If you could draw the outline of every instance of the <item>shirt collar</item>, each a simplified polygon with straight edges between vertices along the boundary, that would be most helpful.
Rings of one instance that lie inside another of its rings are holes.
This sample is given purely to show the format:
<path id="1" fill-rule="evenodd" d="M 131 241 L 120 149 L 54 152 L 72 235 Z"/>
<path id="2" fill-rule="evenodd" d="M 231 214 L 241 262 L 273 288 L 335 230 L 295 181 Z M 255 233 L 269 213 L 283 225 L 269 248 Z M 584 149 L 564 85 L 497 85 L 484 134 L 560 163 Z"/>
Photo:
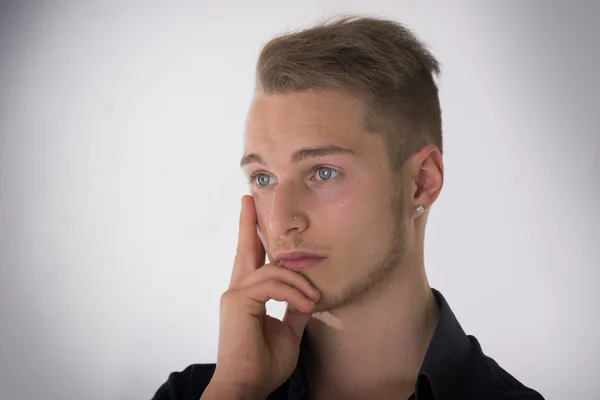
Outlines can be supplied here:
<path id="1" fill-rule="evenodd" d="M 440 292 L 431 288 L 439 308 L 438 321 L 423 362 L 419 372 L 415 389 L 416 400 L 429 400 L 427 393 L 432 393 L 435 400 L 447 400 L 455 398 L 462 375 L 466 369 L 472 349 L 472 343 L 462 328 L 446 300 Z M 287 390 L 289 400 L 301 400 L 306 393 L 306 384 L 300 363 L 290 378 Z M 307 343 L 303 339 L 301 348 Z"/>
<path id="2" fill-rule="evenodd" d="M 438 290 L 432 289 L 439 307 L 439 315 L 437 324 L 418 376 L 416 390 L 416 400 L 428 399 L 421 392 L 425 390 L 431 390 L 434 400 L 441 400 L 454 399 L 469 361 L 473 345 L 456 318 L 452 310 L 443 296 Z"/>

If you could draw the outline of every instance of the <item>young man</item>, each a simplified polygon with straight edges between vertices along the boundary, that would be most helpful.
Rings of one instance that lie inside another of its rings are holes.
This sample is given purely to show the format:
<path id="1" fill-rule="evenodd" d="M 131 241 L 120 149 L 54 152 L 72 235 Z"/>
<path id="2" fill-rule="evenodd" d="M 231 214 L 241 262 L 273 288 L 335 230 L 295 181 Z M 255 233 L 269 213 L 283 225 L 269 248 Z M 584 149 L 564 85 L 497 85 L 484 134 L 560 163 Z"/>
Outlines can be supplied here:
<path id="1" fill-rule="evenodd" d="M 255 96 L 248 115 L 242 168 L 249 178 L 251 195 L 242 197 L 238 247 L 230 285 L 221 300 L 218 358 L 216 364 L 197 364 L 172 374 L 156 393 L 155 400 L 312 399 L 542 399 L 541 395 L 518 381 L 484 353 L 475 337 L 466 335 L 441 293 L 429 287 L 424 267 L 424 234 L 428 212 L 443 187 L 441 111 L 434 76 L 440 71 L 437 60 L 405 27 L 392 21 L 372 18 L 344 18 L 274 39 L 261 52 L 257 66 Z M 282 321 L 266 315 L 265 303 L 271 299 L 289 303 Z"/>

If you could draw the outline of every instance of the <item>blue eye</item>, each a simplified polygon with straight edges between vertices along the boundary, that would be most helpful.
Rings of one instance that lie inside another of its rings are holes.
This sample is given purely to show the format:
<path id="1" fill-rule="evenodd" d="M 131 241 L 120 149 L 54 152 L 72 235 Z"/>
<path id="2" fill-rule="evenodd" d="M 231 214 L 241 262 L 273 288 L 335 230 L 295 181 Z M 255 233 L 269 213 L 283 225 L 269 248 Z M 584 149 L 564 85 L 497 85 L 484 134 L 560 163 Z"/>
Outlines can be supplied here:
<path id="1" fill-rule="evenodd" d="M 332 168 L 326 167 L 321 167 L 316 170 L 316 174 L 317 180 L 325 180 L 323 181 L 329 180 L 336 177 L 338 174 L 339 176 L 339 171 L 336 170 Z"/>
<path id="2" fill-rule="evenodd" d="M 268 175 L 263 173 L 258 173 L 252 177 L 252 182 L 256 183 L 258 186 L 263 187 L 268 186 L 268 185 L 276 182 L 277 181 Z"/>
<path id="3" fill-rule="evenodd" d="M 314 179 L 320 181 L 329 181 L 335 179 L 341 173 L 334 168 L 326 167 L 320 167 L 314 170 Z M 276 179 L 266 173 L 258 172 L 250 177 L 250 183 L 262 188 L 278 183 Z"/>

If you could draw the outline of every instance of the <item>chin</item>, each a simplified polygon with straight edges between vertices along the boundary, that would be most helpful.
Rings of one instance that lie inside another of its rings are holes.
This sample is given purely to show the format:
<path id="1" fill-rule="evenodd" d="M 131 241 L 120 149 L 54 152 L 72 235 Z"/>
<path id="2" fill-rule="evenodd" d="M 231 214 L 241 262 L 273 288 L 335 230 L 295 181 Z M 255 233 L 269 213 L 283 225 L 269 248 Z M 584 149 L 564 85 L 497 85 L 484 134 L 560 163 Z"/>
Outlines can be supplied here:
<path id="1" fill-rule="evenodd" d="M 321 299 L 316 305 L 315 312 L 330 311 L 351 305 L 362 301 L 366 297 L 375 292 L 379 291 L 382 285 L 390 282 L 391 274 L 395 269 L 394 264 L 386 265 L 384 264 L 374 270 L 378 273 L 368 273 L 354 281 L 346 281 L 340 286 L 342 282 L 336 281 L 337 287 L 327 287 L 328 284 L 320 285 L 318 280 L 312 280 L 308 278 L 321 294 Z"/>
<path id="2" fill-rule="evenodd" d="M 354 301 L 370 288 L 368 277 L 363 277 L 357 282 L 353 282 L 348 275 L 343 277 L 347 279 L 342 281 L 340 278 L 333 279 L 332 273 L 322 274 L 315 270 L 298 271 L 321 293 L 320 301 L 315 306 L 315 312 L 331 311 Z M 339 273 L 334 275 L 340 277 Z"/>
<path id="3" fill-rule="evenodd" d="M 348 303 L 351 299 L 346 296 L 342 293 L 338 294 L 331 293 L 330 291 L 321 289 L 316 285 L 321 294 L 321 300 L 316 304 L 315 309 L 315 313 L 322 312 L 331 311 L 340 307 Z"/>

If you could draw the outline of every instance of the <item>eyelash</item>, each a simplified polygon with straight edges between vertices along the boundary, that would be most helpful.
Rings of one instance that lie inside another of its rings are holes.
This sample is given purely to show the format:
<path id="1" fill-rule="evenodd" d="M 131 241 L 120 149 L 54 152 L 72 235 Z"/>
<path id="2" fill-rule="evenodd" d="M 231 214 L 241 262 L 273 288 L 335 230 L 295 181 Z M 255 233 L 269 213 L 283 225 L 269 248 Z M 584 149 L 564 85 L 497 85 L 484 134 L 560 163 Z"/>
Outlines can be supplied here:
<path id="1" fill-rule="evenodd" d="M 313 175 L 317 173 L 319 169 L 323 169 L 324 168 L 329 169 L 336 172 L 337 174 L 336 176 L 328 180 L 322 180 L 325 181 L 332 181 L 339 177 L 342 173 L 338 169 L 331 167 L 323 165 L 319 165 L 314 168 L 313 169 L 311 173 Z M 264 188 L 266 186 L 261 186 L 255 183 L 255 181 L 258 176 L 263 174 L 268 175 L 270 175 L 266 173 L 261 171 L 257 171 L 249 177 L 249 179 L 248 184 L 252 184 L 260 188 Z"/>

